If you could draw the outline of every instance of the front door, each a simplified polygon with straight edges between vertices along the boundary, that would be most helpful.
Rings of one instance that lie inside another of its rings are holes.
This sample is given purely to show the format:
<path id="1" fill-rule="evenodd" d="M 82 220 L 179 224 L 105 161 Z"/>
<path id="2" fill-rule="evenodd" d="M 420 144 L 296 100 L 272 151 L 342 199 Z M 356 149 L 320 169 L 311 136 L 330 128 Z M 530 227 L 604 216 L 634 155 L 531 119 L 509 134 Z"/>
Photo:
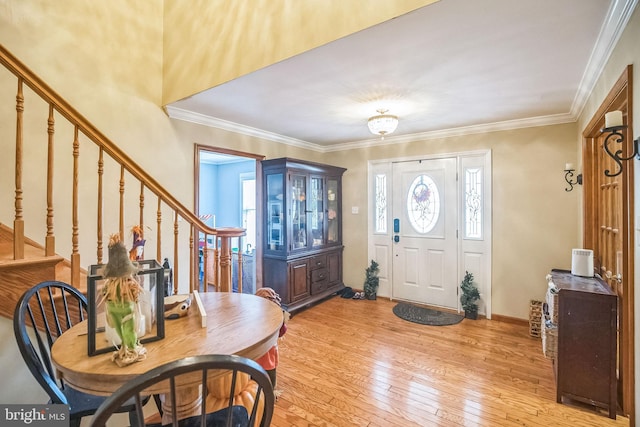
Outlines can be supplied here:
<path id="1" fill-rule="evenodd" d="M 393 163 L 392 167 L 393 185 L 392 198 L 393 264 L 392 297 L 442 307 L 457 309 L 457 230 L 456 158 L 443 158 L 441 159 L 408 161 Z"/>

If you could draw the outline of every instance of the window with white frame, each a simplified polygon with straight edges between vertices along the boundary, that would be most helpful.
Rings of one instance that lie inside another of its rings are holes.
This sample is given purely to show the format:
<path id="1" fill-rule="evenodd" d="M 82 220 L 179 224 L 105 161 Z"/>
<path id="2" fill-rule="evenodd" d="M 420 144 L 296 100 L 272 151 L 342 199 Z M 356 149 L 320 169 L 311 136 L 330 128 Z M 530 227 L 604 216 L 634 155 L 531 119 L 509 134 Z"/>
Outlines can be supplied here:
<path id="1" fill-rule="evenodd" d="M 242 222 L 243 226 L 246 230 L 246 235 L 243 239 L 246 245 L 243 249 L 248 252 L 250 248 L 255 250 L 256 244 L 256 231 L 255 227 L 256 223 L 256 198 L 255 193 L 256 180 L 252 178 L 250 179 L 242 179 Z"/>

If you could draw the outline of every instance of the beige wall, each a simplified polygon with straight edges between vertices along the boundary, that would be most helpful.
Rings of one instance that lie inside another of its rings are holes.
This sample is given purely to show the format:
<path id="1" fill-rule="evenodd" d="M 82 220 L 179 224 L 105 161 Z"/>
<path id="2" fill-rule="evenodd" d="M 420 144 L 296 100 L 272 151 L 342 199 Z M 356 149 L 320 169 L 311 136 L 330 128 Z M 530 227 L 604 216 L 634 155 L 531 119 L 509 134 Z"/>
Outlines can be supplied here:
<path id="1" fill-rule="evenodd" d="M 437 140 L 419 141 L 397 145 L 386 145 L 364 149 L 338 151 L 321 154 L 267 141 L 257 141 L 252 138 L 175 120 L 174 127 L 181 138 L 197 143 L 261 154 L 270 159 L 283 156 L 325 162 L 348 169 L 343 178 L 344 281 L 347 286 L 361 288 L 368 262 L 367 221 L 368 217 L 367 180 L 368 161 L 372 160 L 491 149 L 493 164 L 493 286 L 492 305 L 494 314 L 527 319 L 530 299 L 543 299 L 546 288 L 545 274 L 552 268 L 570 269 L 571 249 L 578 244 L 578 191 L 566 192 L 563 169 L 566 162 L 576 162 L 575 142 L 576 124 L 538 127 L 518 130 L 477 134 Z M 359 207 L 359 214 L 351 214 L 351 207 Z"/>
<path id="2" fill-rule="evenodd" d="M 364 279 L 364 271 L 368 264 L 367 253 L 367 219 L 369 214 L 367 200 L 367 161 L 372 160 L 490 149 L 492 153 L 493 183 L 493 267 L 492 309 L 494 314 L 528 319 L 529 299 L 542 299 L 546 288 L 545 276 L 550 268 L 570 268 L 570 251 L 577 243 L 577 192 L 565 192 L 563 168 L 566 162 L 575 162 L 575 125 L 569 124 L 471 135 L 428 141 L 417 141 L 399 146 L 391 145 L 325 154 L 325 161 L 348 169 L 343 179 L 344 193 L 343 203 L 345 258 L 345 284 L 359 289 Z M 359 206 L 359 214 L 351 214 L 351 206 Z"/>
<path id="3" fill-rule="evenodd" d="M 493 157 L 493 286 L 492 305 L 494 314 L 527 318 L 529 299 L 542 297 L 545 285 L 544 276 L 551 267 L 569 267 L 570 249 L 578 243 L 577 222 L 577 192 L 565 193 L 562 170 L 565 162 L 576 162 L 575 144 L 577 131 L 574 125 L 551 126 L 383 146 L 324 154 L 184 122 L 169 120 L 159 106 L 162 83 L 162 40 L 163 3 L 142 1 L 131 4 L 125 0 L 114 3 L 89 5 L 79 0 L 72 0 L 74 13 L 63 13 L 45 1 L 14 1 L 4 3 L 0 20 L 0 41 L 75 106 L 82 113 L 188 207 L 193 206 L 193 144 L 197 143 L 262 154 L 269 158 L 283 156 L 328 162 L 348 169 L 344 177 L 344 206 L 345 282 L 352 287 L 360 287 L 367 264 L 367 160 L 374 159 L 491 149 Z M 0 220 L 10 223 L 11 210 L 2 210 Z M 71 253 L 65 247 L 69 242 L 60 242 L 62 253 Z M 352 205 L 360 208 L 359 215 L 350 214 Z M 13 97 L 15 89 L 8 87 L 6 96 Z M 44 170 L 33 170 L 32 174 L 42 174 Z M 93 253 L 83 263 L 88 265 Z"/>
<path id="4" fill-rule="evenodd" d="M 82 0 L 65 0 L 64 4 L 42 0 L 8 0 L 0 3 L 0 42 L 85 116 L 108 137 L 119 144 L 128 155 L 155 176 L 171 191 L 178 192 L 192 181 L 189 175 L 162 180 L 162 172 L 175 167 L 177 171 L 192 165 L 192 155 L 181 157 L 177 148 L 182 142 L 172 133 L 172 129 L 161 106 L 162 86 L 162 34 L 163 0 L 117 0 L 106 2 L 89 2 Z M 154 156 L 148 154 L 158 150 L 176 151 L 172 156 Z M 16 99 L 14 86 L 12 98 Z"/>
<path id="5" fill-rule="evenodd" d="M 63 8 L 60 3 L 37 0 L 18 1 L 9 0 L 0 3 L 0 42 L 99 129 L 185 205 L 192 207 L 193 193 L 182 189 L 192 187 L 193 153 L 182 149 L 183 141 L 175 135 L 170 122 L 160 105 L 162 92 L 162 48 L 163 0 L 92 2 L 80 0 L 66 0 Z M 24 210 L 27 237 L 45 236 L 44 203 L 46 195 L 40 190 L 32 190 L 31 186 L 39 180 L 42 184 L 46 168 L 46 126 L 47 105 L 37 100 L 29 90 L 25 90 L 25 123 L 24 138 L 26 159 L 24 171 Z M 60 230 L 70 230 L 71 208 L 70 182 L 72 169 L 72 152 L 73 130 L 57 115 L 55 132 L 56 162 L 54 194 L 57 203 L 54 209 L 57 252 L 69 257 L 72 251 L 70 234 Z M 96 262 L 95 239 L 96 203 L 87 201 L 96 194 L 97 149 L 80 134 L 80 240 L 81 266 L 85 267 Z M 1 68 L 0 75 L 0 135 L 3 152 L 14 153 L 16 79 Z M 1 156 L 0 161 L 0 184 L 3 194 L 13 193 L 13 169 L 12 156 Z M 105 217 L 104 233 L 109 234 L 118 231 L 117 215 L 112 214 Z M 127 178 L 127 206 L 138 206 L 136 189 Z M 0 221 L 9 224 L 13 221 L 12 205 L 4 204 L 0 210 Z M 118 206 L 118 190 L 105 194 L 105 209 Z M 129 210 L 124 222 L 127 228 L 137 223 L 135 208 Z M 119 173 L 106 161 L 105 175 Z M 155 220 L 150 218 L 144 222 L 152 225 Z"/>
<path id="6" fill-rule="evenodd" d="M 325 0 L 320 3 L 316 1 L 284 0 L 213 0 L 165 0 L 164 44 L 165 48 L 164 65 L 165 72 L 163 105 L 178 100 L 311 49 L 431 3 L 438 0 L 406 0 L 380 1 L 370 6 L 359 0 Z"/>
<path id="7" fill-rule="evenodd" d="M 198 143 L 257 153 L 273 158 L 285 155 L 305 159 L 322 160 L 348 169 L 344 179 L 345 283 L 356 288 L 361 285 L 367 261 L 366 220 L 367 213 L 367 160 L 489 149 L 493 157 L 493 313 L 526 319 L 529 299 L 542 297 L 545 287 L 544 276 L 550 267 L 570 267 L 570 249 L 579 243 L 579 194 L 582 188 L 570 193 L 565 192 L 562 170 L 565 162 L 578 162 L 579 133 L 626 65 L 633 62 L 638 73 L 640 19 L 637 11 L 599 81 L 578 123 L 472 135 L 324 154 L 187 123 L 169 120 L 160 107 L 163 97 L 163 67 L 170 56 L 164 55 L 163 10 L 165 3 L 160 0 L 93 2 L 66 0 L 62 8 L 59 3 L 42 0 L 6 0 L 0 4 L 0 42 L 30 67 L 188 207 L 193 205 L 193 144 Z M 6 85 L 7 75 L 0 69 L 0 147 L 11 154 L 13 122 L 4 122 L 7 110 L 16 97 L 13 83 Z M 12 168 L 1 162 L 9 156 L 0 157 L 0 191 L 5 195 L 13 192 Z M 3 204 L 0 208 L 0 221 L 11 223 L 12 207 Z M 640 129 L 639 107 L 634 114 L 636 137 Z M 253 62 L 245 68 L 238 68 L 239 74 L 259 64 Z M 360 207 L 359 215 L 351 215 L 351 205 Z M 26 132 L 32 134 L 31 129 L 46 126 L 34 122 Z M 635 85 L 634 99 L 639 100 L 640 85 Z M 181 93 L 185 89 L 176 87 L 167 92 Z M 4 378 L 12 377 L 8 370 L 2 369 Z M 208 34 L 196 34 L 199 39 L 206 40 Z M 33 170 L 32 175 L 42 174 L 43 170 Z M 29 153 L 37 157 L 40 148 Z M 188 69 L 203 65 L 189 64 Z M 205 87 L 213 82 L 200 83 Z"/>

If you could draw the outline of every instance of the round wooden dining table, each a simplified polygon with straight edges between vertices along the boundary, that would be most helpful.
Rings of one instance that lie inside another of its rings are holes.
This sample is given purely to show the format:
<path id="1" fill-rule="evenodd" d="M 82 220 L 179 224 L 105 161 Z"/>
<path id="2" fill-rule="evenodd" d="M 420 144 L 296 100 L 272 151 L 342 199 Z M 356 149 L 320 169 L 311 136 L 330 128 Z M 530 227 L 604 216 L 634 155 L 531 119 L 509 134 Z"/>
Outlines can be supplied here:
<path id="1" fill-rule="evenodd" d="M 172 320 L 165 320 L 165 337 L 160 340 L 143 344 L 147 351 L 146 359 L 124 367 L 118 367 L 111 359 L 110 353 L 88 357 L 87 320 L 79 323 L 58 337 L 51 350 L 51 358 L 60 378 L 72 387 L 85 392 L 98 395 L 110 395 L 125 383 L 154 368 L 169 362 L 191 356 L 214 354 L 237 355 L 252 359 L 257 359 L 268 351 L 277 341 L 280 328 L 283 322 L 283 311 L 277 304 L 255 295 L 223 292 L 211 292 L 198 294 L 206 311 L 206 327 L 202 327 L 201 319 L 195 300 L 191 305 L 186 316 Z M 149 389 L 150 393 L 164 393 L 162 389 Z"/>

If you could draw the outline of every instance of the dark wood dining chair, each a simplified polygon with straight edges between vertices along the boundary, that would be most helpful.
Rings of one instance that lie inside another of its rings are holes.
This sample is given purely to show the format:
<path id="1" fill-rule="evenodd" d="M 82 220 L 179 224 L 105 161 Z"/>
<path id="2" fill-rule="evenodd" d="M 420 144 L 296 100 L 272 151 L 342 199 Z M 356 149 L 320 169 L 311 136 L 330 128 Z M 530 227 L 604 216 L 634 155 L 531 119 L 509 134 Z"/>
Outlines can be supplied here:
<path id="1" fill-rule="evenodd" d="M 173 414 L 178 413 L 177 397 L 187 381 L 189 387 L 200 387 L 203 398 L 199 414 L 178 420 L 174 419 L 165 425 L 176 427 L 270 427 L 275 401 L 272 384 L 266 371 L 254 361 L 243 357 L 232 355 L 200 355 L 173 361 L 153 369 L 124 384 L 105 401 L 96 412 L 92 420 L 92 427 L 104 427 L 116 408 L 132 397 L 136 401 L 138 427 L 145 426 L 143 412 L 145 389 L 162 382 L 166 388 L 165 399 L 166 412 Z M 242 388 L 241 384 L 247 377 L 254 382 L 255 398 L 239 401 L 237 393 Z M 211 406 L 210 397 L 213 392 L 216 396 L 222 393 L 226 396 L 215 400 L 221 404 L 212 409 L 206 409 Z M 227 388 L 223 391 L 218 389 L 223 385 Z M 154 423 L 153 427 L 161 425 Z"/>
<path id="2" fill-rule="evenodd" d="M 50 351 L 56 339 L 75 324 L 85 319 L 87 315 L 87 301 L 85 296 L 71 285 L 57 281 L 47 281 L 38 284 L 25 292 L 19 300 L 14 311 L 13 324 L 15 337 L 21 354 L 29 370 L 50 398 L 48 403 L 57 404 L 64 404 L 69 407 L 70 427 L 80 426 L 82 417 L 93 415 L 107 397 L 88 394 L 74 389 L 58 379 L 50 358 Z M 136 412 L 134 402 L 130 402 L 118 408 L 118 412 L 129 412 L 131 421 L 135 421 Z"/>

